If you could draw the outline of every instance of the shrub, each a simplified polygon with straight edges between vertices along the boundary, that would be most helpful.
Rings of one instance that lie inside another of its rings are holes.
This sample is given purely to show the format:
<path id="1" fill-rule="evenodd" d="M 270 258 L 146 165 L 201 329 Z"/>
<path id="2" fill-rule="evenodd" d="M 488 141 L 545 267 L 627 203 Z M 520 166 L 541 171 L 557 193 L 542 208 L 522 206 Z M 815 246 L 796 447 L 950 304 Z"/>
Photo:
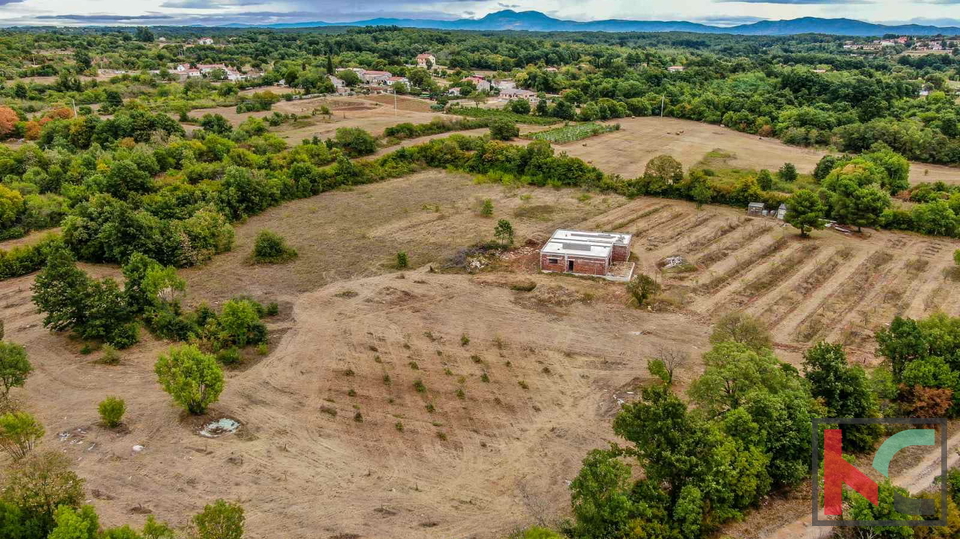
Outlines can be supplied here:
<path id="1" fill-rule="evenodd" d="M 205 506 L 204 510 L 193 518 L 193 522 L 196 529 L 196 539 L 242 539 L 244 532 L 244 510 L 240 505 L 229 503 L 219 498 L 214 504 Z"/>
<path id="2" fill-rule="evenodd" d="M 650 297 L 659 294 L 662 289 L 661 285 L 649 276 L 643 274 L 639 274 L 627 284 L 627 291 L 634 299 L 638 307 L 642 306 Z"/>
<path id="3" fill-rule="evenodd" d="M 224 385 L 223 374 L 214 357 L 201 351 L 194 345 L 172 346 L 167 354 L 160 356 L 155 366 L 155 372 L 164 390 L 172 396 L 175 402 L 192 414 L 202 414 L 210 404 L 217 401 Z"/>
<path id="4" fill-rule="evenodd" d="M 125 401 L 120 398 L 111 396 L 100 402 L 98 406 L 98 411 L 102 422 L 109 428 L 114 428 L 120 425 L 126 410 Z"/>
<path id="5" fill-rule="evenodd" d="M 270 231 L 261 230 L 256 239 L 253 254 L 253 258 L 256 262 L 263 263 L 280 263 L 285 262 L 297 257 L 297 251 L 291 247 L 287 246 L 283 237 Z"/>
<path id="6" fill-rule="evenodd" d="M 217 320 L 220 330 L 217 338 L 219 345 L 234 345 L 242 347 L 252 344 L 259 344 L 265 342 L 267 337 L 266 327 L 260 319 L 260 315 L 257 304 L 250 300 L 244 299 L 234 299 L 227 302 Z"/>
<path id="7" fill-rule="evenodd" d="M 481 216 L 486 217 L 492 217 L 494 209 L 493 204 L 491 199 L 483 199 L 480 204 L 478 212 Z"/>
<path id="8" fill-rule="evenodd" d="M 39 442 L 45 433 L 42 426 L 31 414 L 24 412 L 10 412 L 0 416 L 0 446 L 15 460 L 23 459 Z"/>
<path id="9" fill-rule="evenodd" d="M 341 148 L 348 157 L 358 157 L 373 154 L 377 148 L 376 140 L 367 132 L 360 128 L 348 128 L 338 128 L 334 139 L 334 143 L 337 147 Z"/>
<path id="10" fill-rule="evenodd" d="M 98 363 L 106 365 L 118 365 L 121 359 L 119 354 L 117 350 L 114 346 L 107 344 L 102 347 L 102 351 L 103 353 L 98 361 Z"/>
<path id="11" fill-rule="evenodd" d="M 495 140 L 508 141 L 519 136 L 519 129 L 514 122 L 504 119 L 497 119 L 492 122 L 490 126 L 490 136 Z"/>
<path id="12" fill-rule="evenodd" d="M 779 169 L 778 174 L 779 177 L 782 181 L 791 183 L 797 180 L 799 175 L 795 165 L 790 162 L 786 163 Z"/>
<path id="13" fill-rule="evenodd" d="M 239 364 L 242 360 L 240 349 L 236 347 L 231 347 L 219 351 L 216 356 L 217 362 L 223 365 L 227 365 L 227 366 Z"/>
<path id="14" fill-rule="evenodd" d="M 404 269 L 408 268 L 409 264 L 408 256 L 406 252 L 401 251 L 397 253 L 396 258 L 396 265 L 397 269 Z"/>
<path id="15" fill-rule="evenodd" d="M 494 230 L 494 236 L 501 245 L 509 246 L 513 244 L 514 240 L 514 231 L 510 222 L 504 219 L 500 219 L 497 224 Z"/>

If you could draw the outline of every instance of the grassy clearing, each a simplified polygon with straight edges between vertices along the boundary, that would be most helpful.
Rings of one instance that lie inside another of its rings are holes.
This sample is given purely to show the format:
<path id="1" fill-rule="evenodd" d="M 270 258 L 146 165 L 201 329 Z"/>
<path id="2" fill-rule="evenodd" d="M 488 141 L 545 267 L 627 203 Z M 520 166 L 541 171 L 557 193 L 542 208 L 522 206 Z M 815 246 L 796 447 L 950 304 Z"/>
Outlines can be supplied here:
<path id="1" fill-rule="evenodd" d="M 573 142 L 581 140 L 601 134 L 619 130 L 621 125 L 617 124 L 608 125 L 604 124 L 591 123 L 574 124 L 529 134 L 524 137 L 534 140 L 542 140 L 560 144 Z"/>

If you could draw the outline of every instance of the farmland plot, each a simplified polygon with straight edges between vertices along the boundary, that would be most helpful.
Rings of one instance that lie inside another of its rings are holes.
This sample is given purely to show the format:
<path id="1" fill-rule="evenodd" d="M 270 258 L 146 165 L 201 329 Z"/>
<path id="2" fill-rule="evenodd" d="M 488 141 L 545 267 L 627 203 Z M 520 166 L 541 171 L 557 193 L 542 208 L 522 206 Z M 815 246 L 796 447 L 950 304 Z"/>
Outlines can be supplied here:
<path id="1" fill-rule="evenodd" d="M 873 232 L 868 236 L 845 235 L 831 230 L 817 231 L 811 240 L 800 240 L 796 230 L 772 218 L 751 218 L 734 209 L 711 207 L 698 211 L 688 202 L 639 199 L 585 222 L 581 227 L 603 229 L 605 225 L 617 231 L 636 234 L 632 252 L 638 258 L 640 270 L 657 277 L 664 285 L 670 302 L 707 323 L 730 311 L 744 311 L 758 317 L 769 327 L 785 359 L 799 360 L 799 352 L 821 339 L 845 343 L 855 358 L 874 361 L 874 333 L 897 315 L 921 317 L 940 309 L 952 315 L 960 314 L 960 280 L 953 269 L 952 252 L 960 246 L 956 240 L 892 232 Z M 681 256 L 696 266 L 696 271 L 661 273 L 658 263 L 668 257 Z"/>

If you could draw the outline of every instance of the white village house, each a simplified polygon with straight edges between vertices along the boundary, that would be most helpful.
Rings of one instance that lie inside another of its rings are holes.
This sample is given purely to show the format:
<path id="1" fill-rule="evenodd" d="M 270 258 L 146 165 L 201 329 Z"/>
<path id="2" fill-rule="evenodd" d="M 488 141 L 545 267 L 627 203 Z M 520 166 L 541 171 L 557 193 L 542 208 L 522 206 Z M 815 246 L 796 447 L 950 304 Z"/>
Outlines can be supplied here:
<path id="1" fill-rule="evenodd" d="M 416 57 L 417 66 L 421 68 L 428 69 L 436 66 L 437 64 L 435 56 L 429 53 L 423 53 Z"/>

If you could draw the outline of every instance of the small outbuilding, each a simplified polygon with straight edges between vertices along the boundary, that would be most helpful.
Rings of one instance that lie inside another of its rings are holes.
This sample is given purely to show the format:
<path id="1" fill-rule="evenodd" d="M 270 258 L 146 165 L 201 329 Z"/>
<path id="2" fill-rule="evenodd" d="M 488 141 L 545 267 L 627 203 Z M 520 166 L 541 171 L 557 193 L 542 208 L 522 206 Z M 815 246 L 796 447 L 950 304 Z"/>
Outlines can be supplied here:
<path id="1" fill-rule="evenodd" d="M 765 207 L 764 203 L 758 202 L 752 202 L 748 204 L 747 211 L 748 215 L 761 216 L 765 215 L 764 214 Z"/>
<path id="2" fill-rule="evenodd" d="M 599 276 L 608 276 L 615 264 L 628 261 L 632 239 L 632 235 L 606 232 L 594 232 L 558 229 L 540 250 L 540 271 Z"/>

